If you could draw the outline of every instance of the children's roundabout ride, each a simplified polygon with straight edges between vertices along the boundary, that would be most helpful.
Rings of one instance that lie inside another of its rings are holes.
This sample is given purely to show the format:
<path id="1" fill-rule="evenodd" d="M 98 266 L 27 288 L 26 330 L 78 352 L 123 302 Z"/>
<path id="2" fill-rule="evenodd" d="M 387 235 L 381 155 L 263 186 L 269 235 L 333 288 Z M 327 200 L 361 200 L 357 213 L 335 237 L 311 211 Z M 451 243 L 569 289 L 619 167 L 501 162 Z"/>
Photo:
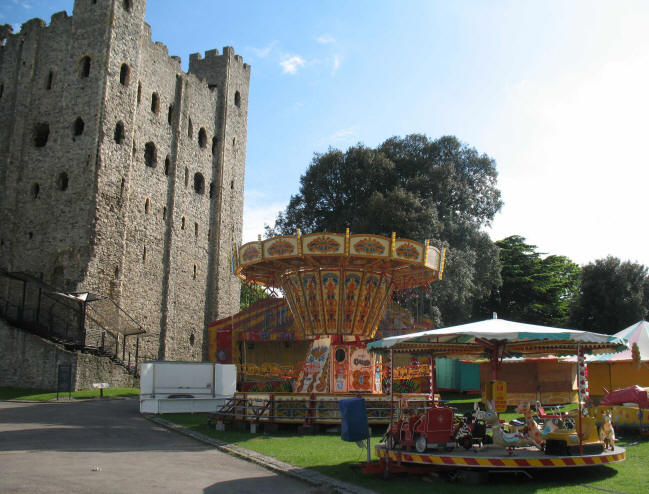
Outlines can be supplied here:
<path id="1" fill-rule="evenodd" d="M 380 460 L 365 469 L 373 472 L 415 471 L 425 468 L 477 471 L 541 469 L 563 467 L 580 467 L 624 461 L 626 451 L 615 445 L 610 423 L 603 423 L 599 433 L 595 418 L 586 406 L 589 400 L 583 353 L 616 351 L 627 346 L 624 341 L 616 337 L 580 331 L 529 325 L 498 319 L 494 319 L 454 327 L 386 338 L 370 343 L 367 348 L 391 360 L 396 352 L 404 352 L 474 360 L 488 358 L 491 362 L 493 379 L 486 411 L 477 410 L 464 418 L 462 426 L 450 418 L 454 415 L 448 406 L 436 403 L 426 410 L 394 418 L 386 435 L 386 440 L 375 448 Z M 578 354 L 579 408 L 565 417 L 537 421 L 529 403 L 520 403 L 516 411 L 526 417 L 523 422 L 507 429 L 497 415 L 507 407 L 505 383 L 498 381 L 498 371 L 505 356 L 536 356 L 548 354 L 561 355 Z M 491 434 L 484 433 L 483 422 Z"/>

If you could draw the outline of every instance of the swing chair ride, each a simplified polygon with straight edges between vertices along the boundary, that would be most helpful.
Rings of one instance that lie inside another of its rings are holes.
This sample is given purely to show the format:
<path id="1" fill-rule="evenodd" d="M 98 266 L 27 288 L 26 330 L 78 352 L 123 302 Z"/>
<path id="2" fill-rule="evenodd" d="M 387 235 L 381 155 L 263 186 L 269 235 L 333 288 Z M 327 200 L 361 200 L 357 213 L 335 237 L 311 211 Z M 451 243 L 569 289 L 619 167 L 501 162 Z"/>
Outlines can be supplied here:
<path id="1" fill-rule="evenodd" d="M 404 239 L 374 235 L 353 235 L 349 233 L 316 233 L 304 235 L 298 230 L 295 235 L 279 236 L 234 247 L 231 255 L 232 273 L 246 283 L 263 286 L 267 290 L 280 290 L 288 304 L 296 330 L 311 340 L 291 393 L 240 393 L 237 397 L 246 402 L 267 400 L 254 420 L 259 421 L 321 423 L 340 423 L 337 402 L 350 394 L 363 394 L 373 403 L 368 407 L 370 423 L 387 423 L 389 406 L 382 389 L 382 358 L 367 351 L 366 343 L 374 337 L 387 305 L 395 291 L 424 286 L 442 278 L 445 252 L 425 243 Z M 407 398 L 422 400 L 431 399 L 431 393 L 409 393 Z M 245 359 L 245 346 L 241 360 Z"/>

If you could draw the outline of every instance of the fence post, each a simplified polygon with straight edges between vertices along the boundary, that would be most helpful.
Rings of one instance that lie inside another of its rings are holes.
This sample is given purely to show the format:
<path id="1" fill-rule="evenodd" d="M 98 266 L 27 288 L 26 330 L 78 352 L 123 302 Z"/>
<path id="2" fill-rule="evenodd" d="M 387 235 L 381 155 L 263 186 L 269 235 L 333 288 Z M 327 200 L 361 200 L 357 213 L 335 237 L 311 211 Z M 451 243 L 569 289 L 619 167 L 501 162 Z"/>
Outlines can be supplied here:
<path id="1" fill-rule="evenodd" d="M 138 374 L 138 363 L 139 343 L 139 336 L 137 336 L 136 339 L 135 359 L 135 375 L 137 378 Z"/>

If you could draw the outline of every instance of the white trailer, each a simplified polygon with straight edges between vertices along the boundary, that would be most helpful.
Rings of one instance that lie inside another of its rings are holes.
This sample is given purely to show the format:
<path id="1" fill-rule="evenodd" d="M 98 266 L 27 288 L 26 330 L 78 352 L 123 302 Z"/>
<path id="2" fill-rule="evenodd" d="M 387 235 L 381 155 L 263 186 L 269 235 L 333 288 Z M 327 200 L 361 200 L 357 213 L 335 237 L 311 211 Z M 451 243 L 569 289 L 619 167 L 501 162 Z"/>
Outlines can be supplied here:
<path id="1" fill-rule="evenodd" d="M 236 366 L 231 364 L 222 364 L 206 362 L 150 361 L 142 363 L 140 379 L 140 412 L 156 414 L 165 413 L 175 413 L 214 412 L 225 403 L 227 399 L 232 398 L 236 389 Z"/>

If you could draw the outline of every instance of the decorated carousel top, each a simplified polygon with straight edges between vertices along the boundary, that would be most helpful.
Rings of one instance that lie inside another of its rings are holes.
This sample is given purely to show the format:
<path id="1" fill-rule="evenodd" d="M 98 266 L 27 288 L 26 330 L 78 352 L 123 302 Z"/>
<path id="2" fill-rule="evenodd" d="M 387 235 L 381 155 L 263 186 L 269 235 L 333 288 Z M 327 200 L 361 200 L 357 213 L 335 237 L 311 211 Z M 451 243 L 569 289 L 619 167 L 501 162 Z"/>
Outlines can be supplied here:
<path id="1" fill-rule="evenodd" d="M 296 235 L 275 237 L 245 244 L 233 250 L 232 257 L 233 274 L 246 281 L 282 289 L 297 323 L 307 335 L 352 335 L 370 339 L 374 334 L 393 290 L 422 286 L 442 278 L 445 253 L 434 247 L 407 239 L 399 239 L 393 234 L 391 238 L 374 235 L 328 233 L 301 234 L 298 229 Z"/>

